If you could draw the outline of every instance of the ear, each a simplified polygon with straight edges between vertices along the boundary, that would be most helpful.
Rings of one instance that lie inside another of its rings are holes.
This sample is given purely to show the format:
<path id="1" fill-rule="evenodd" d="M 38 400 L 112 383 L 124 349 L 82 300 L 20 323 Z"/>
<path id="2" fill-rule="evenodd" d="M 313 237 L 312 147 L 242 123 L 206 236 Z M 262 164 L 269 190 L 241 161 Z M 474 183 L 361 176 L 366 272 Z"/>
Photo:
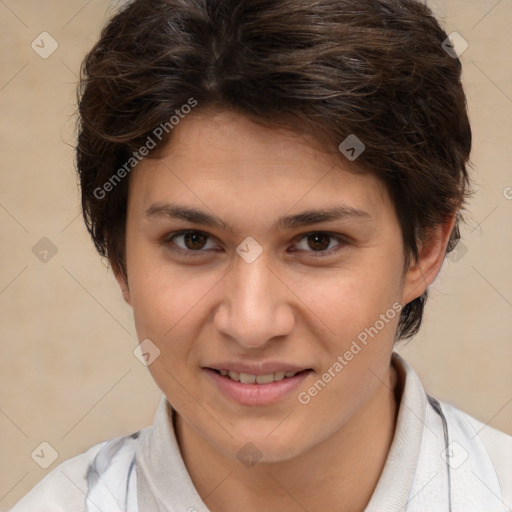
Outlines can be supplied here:
<path id="1" fill-rule="evenodd" d="M 455 214 L 442 224 L 437 225 L 429 234 L 427 238 L 424 242 L 419 244 L 418 251 L 418 262 L 412 261 L 405 276 L 403 294 L 403 304 L 407 304 L 423 294 L 427 288 L 434 280 L 438 274 L 444 261 L 446 248 L 453 228 L 455 223 Z"/>
<path id="2" fill-rule="evenodd" d="M 127 280 L 119 269 L 112 264 L 112 270 L 114 274 L 115 278 L 118 283 L 120 287 L 122 292 L 123 298 L 127 304 L 131 306 L 131 297 L 129 289 Z"/>

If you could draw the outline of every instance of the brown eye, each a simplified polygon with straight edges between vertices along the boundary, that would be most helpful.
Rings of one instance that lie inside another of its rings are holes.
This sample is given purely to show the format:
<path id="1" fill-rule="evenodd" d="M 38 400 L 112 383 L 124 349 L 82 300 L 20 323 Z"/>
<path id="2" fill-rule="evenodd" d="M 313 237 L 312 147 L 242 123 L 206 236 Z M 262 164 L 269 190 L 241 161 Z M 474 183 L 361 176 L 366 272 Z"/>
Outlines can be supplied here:
<path id="1" fill-rule="evenodd" d="M 299 252 L 311 255 L 316 257 L 327 256 L 331 255 L 341 250 L 350 243 L 346 236 L 328 232 L 310 232 L 302 235 L 295 247 Z"/>
<path id="2" fill-rule="evenodd" d="M 198 250 L 202 249 L 205 245 L 208 238 L 207 236 L 201 233 L 195 232 L 188 232 L 183 235 L 183 240 L 187 249 L 194 250 Z"/>
<path id="3" fill-rule="evenodd" d="M 209 235 L 205 233 L 197 231 L 188 230 L 186 231 L 182 231 L 170 234 L 163 239 L 164 243 L 171 249 L 177 252 L 192 255 L 200 255 L 212 249 L 212 242 Z M 207 245 L 210 241 L 210 246 Z"/>
<path id="4" fill-rule="evenodd" d="M 308 235 L 307 240 L 308 238 L 308 246 L 315 251 L 324 251 L 329 247 L 330 243 L 330 238 L 331 238 L 328 234 L 324 233 L 316 233 L 314 234 Z"/>

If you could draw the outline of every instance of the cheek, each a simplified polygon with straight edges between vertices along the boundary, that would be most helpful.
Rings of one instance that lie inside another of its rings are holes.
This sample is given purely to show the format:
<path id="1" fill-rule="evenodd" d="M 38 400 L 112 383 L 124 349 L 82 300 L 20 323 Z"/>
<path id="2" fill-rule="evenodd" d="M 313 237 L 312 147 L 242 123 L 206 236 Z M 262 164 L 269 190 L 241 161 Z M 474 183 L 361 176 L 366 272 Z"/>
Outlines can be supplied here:
<path id="1" fill-rule="evenodd" d="M 197 338 L 203 321 L 201 303 L 207 290 L 204 277 L 188 277 L 177 271 L 170 272 L 170 266 L 143 266 L 136 270 L 132 269 L 130 285 L 134 318 L 138 340 L 150 339 L 160 350 L 159 356 L 148 368 L 157 385 L 171 398 L 179 403 L 181 384 L 187 382 L 190 377 L 190 372 L 196 370 L 191 366 L 197 346 L 192 341 Z"/>
<path id="2" fill-rule="evenodd" d="M 395 268 L 365 264 L 348 272 L 339 274 L 337 279 L 326 277 L 325 281 L 312 288 L 306 300 L 314 313 L 318 325 L 327 326 L 325 330 L 326 336 L 319 336 L 318 341 L 322 344 L 325 351 L 322 360 L 322 368 L 317 378 L 328 382 L 325 386 L 320 382 L 316 386 L 303 389 L 305 401 L 311 401 L 305 410 L 316 411 L 316 417 L 324 421 L 336 423 L 348 418 L 368 398 L 379 382 L 378 376 L 383 374 L 389 363 L 389 358 L 393 348 L 396 330 L 400 315 L 399 291 L 400 275 Z M 343 403 L 343 418 L 329 413 L 333 403 Z M 301 292 L 306 294 L 305 287 Z"/>
<path id="3" fill-rule="evenodd" d="M 345 269 L 338 269 L 336 273 L 326 273 L 321 277 L 298 279 L 292 291 L 300 298 L 308 317 L 314 320 L 319 327 L 324 330 L 327 337 L 334 340 L 335 348 L 340 349 L 350 340 L 355 339 L 359 333 L 372 326 L 380 319 L 380 315 L 386 313 L 400 297 L 400 275 L 395 267 L 389 268 L 377 265 L 377 261 L 362 263 Z M 386 319 L 385 328 L 378 329 L 391 333 L 393 325 L 391 320 L 396 316 L 393 309 Z"/>
<path id="4" fill-rule="evenodd" d="M 201 301 L 216 282 L 213 276 L 198 266 L 185 269 L 166 260 L 159 250 L 155 251 L 154 247 L 145 247 L 144 243 L 132 245 L 131 257 L 128 264 L 129 284 L 135 322 L 139 336 L 154 337 L 163 341 L 184 324 L 199 311 Z"/>

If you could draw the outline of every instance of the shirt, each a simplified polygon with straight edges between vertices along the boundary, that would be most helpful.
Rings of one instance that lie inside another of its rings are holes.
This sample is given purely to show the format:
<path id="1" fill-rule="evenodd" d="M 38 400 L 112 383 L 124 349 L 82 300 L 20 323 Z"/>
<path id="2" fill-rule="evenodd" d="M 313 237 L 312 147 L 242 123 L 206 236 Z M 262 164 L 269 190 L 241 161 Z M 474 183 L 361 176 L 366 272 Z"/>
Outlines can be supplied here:
<path id="1" fill-rule="evenodd" d="M 365 512 L 512 512 L 512 437 L 485 424 L 445 402 L 440 402 L 426 394 L 416 373 L 397 353 L 393 353 L 392 360 L 402 390 L 393 440 L 381 475 Z M 182 458 L 173 425 L 174 410 L 163 395 L 152 425 L 127 436 L 118 437 L 95 445 L 85 452 L 63 462 L 54 469 L 12 508 L 12 512 L 210 512 L 196 490 Z"/>

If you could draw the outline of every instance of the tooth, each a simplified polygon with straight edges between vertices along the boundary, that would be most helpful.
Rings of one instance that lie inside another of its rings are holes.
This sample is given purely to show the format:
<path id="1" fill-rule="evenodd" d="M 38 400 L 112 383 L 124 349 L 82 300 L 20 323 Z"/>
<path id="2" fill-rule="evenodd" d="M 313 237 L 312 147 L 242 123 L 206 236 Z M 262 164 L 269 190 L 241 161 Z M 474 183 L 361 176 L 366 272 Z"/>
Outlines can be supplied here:
<path id="1" fill-rule="evenodd" d="M 278 372 L 260 375 L 255 375 L 244 373 L 240 373 L 232 371 L 224 370 L 219 370 L 219 373 L 224 376 L 227 376 L 233 380 L 246 384 L 252 384 L 256 383 L 261 384 L 266 384 L 282 380 L 286 377 L 291 377 L 295 376 L 299 372 Z"/>
<path id="2" fill-rule="evenodd" d="M 271 373 L 269 374 L 260 375 L 256 376 L 256 383 L 261 384 L 267 384 L 272 382 L 276 379 L 274 379 L 274 374 Z"/>
<path id="3" fill-rule="evenodd" d="M 257 376 L 244 373 L 240 373 L 239 376 L 240 382 L 247 384 L 256 382 L 256 377 Z"/>

